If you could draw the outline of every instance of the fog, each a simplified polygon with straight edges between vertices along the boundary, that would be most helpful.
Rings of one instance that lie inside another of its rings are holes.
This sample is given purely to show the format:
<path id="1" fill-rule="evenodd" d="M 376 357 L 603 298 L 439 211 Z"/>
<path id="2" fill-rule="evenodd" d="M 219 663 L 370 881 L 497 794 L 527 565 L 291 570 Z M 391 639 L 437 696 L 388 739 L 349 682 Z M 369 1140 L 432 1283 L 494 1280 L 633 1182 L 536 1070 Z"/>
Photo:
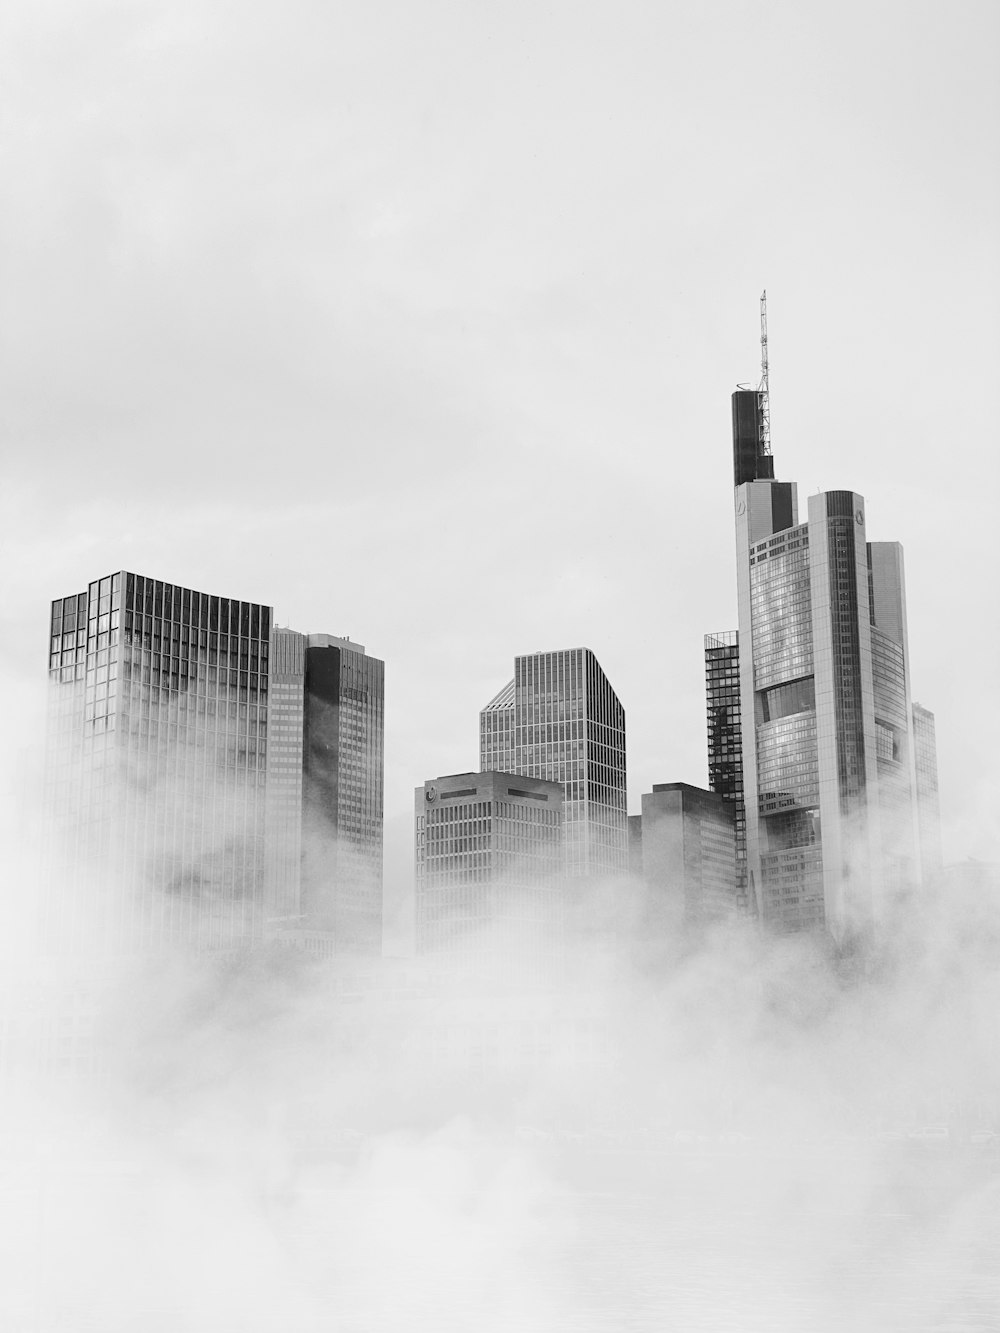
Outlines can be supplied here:
<path id="1" fill-rule="evenodd" d="M 745 921 L 662 940 L 650 939 L 636 885 L 602 885 L 619 903 L 612 929 L 594 930 L 594 912 L 579 912 L 547 971 L 519 980 L 509 969 L 509 934 L 495 969 L 401 959 L 316 961 L 277 945 L 221 956 L 174 953 L 99 966 L 10 959 L 5 981 L 0 1326 L 14 1330 L 250 1330 L 993 1329 L 1000 1295 L 1000 922 L 987 885 L 961 899 L 928 891 L 901 907 L 880 950 L 839 958 L 816 937 L 769 938 Z"/>

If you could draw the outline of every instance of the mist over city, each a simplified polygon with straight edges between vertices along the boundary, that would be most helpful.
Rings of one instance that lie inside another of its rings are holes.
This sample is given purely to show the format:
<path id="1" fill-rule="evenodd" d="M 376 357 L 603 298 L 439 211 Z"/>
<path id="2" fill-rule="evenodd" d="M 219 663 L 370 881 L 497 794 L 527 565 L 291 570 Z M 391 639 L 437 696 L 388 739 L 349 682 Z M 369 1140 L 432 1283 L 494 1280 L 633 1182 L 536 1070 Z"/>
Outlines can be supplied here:
<path id="1" fill-rule="evenodd" d="M 176 1333 L 437 1330 L 984 1333 L 1000 1326 L 1000 856 L 995 519 L 1000 106 L 996 7 L 965 0 L 945 11 L 888 0 L 821 13 L 790 4 L 397 5 L 14 0 L 0 22 L 5 163 L 0 318 L 3 746 L 0 750 L 0 1327 L 13 1333 Z"/>

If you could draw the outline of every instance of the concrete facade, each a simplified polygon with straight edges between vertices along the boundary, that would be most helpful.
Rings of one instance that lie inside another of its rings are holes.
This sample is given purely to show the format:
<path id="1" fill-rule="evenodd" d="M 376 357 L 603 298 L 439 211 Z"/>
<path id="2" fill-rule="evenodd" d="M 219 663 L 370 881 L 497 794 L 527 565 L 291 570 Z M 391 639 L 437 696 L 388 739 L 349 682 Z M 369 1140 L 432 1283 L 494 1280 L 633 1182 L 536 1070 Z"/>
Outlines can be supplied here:
<path id="1" fill-rule="evenodd" d="M 540 953 L 558 939 L 564 864 L 564 804 L 562 784 L 495 771 L 450 775 L 427 781 L 414 792 L 416 916 L 416 953 L 450 953 L 518 968 L 540 964 Z"/>

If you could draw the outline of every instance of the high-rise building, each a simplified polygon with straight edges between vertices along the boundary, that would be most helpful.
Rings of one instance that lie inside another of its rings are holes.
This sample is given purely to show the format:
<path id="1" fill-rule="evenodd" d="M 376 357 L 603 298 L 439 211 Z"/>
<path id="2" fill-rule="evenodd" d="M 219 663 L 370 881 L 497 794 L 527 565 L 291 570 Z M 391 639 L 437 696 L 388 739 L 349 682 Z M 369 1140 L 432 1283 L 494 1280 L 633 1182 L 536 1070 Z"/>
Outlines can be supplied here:
<path id="1" fill-rule="evenodd" d="M 180 942 L 202 948 L 232 948 L 261 940 L 281 920 L 340 931 L 344 941 L 375 935 L 368 921 L 381 897 L 381 668 L 355 644 L 273 628 L 271 607 L 210 595 L 121 570 L 51 604 L 50 687 L 46 796 L 51 829 L 40 924 L 43 948 L 60 952 L 134 952 Z M 340 672 L 345 703 L 333 707 L 321 657 L 310 675 L 309 654 L 335 645 L 370 674 L 367 686 Z M 379 879 L 349 876 L 331 849 L 362 842 Z M 348 913 L 330 912 L 330 900 L 352 904 Z M 309 862 L 318 839 L 326 857 Z M 360 710 L 364 720 L 344 723 Z"/>
<path id="2" fill-rule="evenodd" d="M 742 912 L 747 910 L 746 822 L 743 786 L 739 653 L 738 633 L 733 631 L 705 635 L 704 643 L 707 711 L 709 789 L 732 806 L 734 816 L 737 905 Z"/>
<path id="3" fill-rule="evenodd" d="M 480 768 L 561 782 L 564 791 L 566 867 L 570 879 L 603 874 L 627 875 L 625 717 L 623 708 L 592 651 L 584 648 L 516 656 L 513 678 L 480 713 Z"/>
<path id="4" fill-rule="evenodd" d="M 765 429 L 766 392 L 741 390 L 733 394 L 733 417 L 742 763 L 749 895 L 763 920 L 783 930 L 824 925 L 838 941 L 870 931 L 882 921 L 893 899 L 919 876 L 916 842 L 914 752 L 902 556 L 899 544 L 868 542 L 864 498 L 843 489 L 809 497 L 807 522 L 799 520 L 795 483 L 777 481 Z"/>
<path id="5" fill-rule="evenodd" d="M 445 775 L 415 788 L 416 943 L 418 954 L 443 952 L 509 964 L 519 969 L 539 963 L 539 950 L 552 943 L 558 931 L 563 865 L 563 789 L 559 783 L 496 772 Z"/>
<path id="6" fill-rule="evenodd" d="M 345 638 L 275 629 L 272 648 L 270 803 L 269 843 L 277 860 L 275 883 L 281 887 L 285 939 L 307 936 L 314 950 L 325 936 L 324 952 L 379 952 L 381 947 L 382 881 L 384 663 L 365 654 L 364 646 Z"/>
<path id="7" fill-rule="evenodd" d="M 735 805 L 718 794 L 683 783 L 654 784 L 651 792 L 642 794 L 641 836 L 643 876 L 647 891 L 646 933 L 665 940 L 685 926 L 704 924 L 736 914 L 737 908 Z"/>

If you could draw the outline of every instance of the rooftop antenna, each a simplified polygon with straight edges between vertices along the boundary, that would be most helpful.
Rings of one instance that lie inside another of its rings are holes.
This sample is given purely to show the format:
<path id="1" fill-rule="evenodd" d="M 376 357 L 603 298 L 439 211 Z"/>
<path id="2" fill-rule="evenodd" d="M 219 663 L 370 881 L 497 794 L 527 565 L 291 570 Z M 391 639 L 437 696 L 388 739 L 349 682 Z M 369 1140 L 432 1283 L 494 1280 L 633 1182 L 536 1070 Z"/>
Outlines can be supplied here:
<path id="1" fill-rule="evenodd" d="M 770 423 L 768 357 L 766 290 L 760 296 L 760 308 L 761 378 L 758 387 L 758 442 L 760 454 L 770 456 L 771 452 L 770 437 Z"/>

